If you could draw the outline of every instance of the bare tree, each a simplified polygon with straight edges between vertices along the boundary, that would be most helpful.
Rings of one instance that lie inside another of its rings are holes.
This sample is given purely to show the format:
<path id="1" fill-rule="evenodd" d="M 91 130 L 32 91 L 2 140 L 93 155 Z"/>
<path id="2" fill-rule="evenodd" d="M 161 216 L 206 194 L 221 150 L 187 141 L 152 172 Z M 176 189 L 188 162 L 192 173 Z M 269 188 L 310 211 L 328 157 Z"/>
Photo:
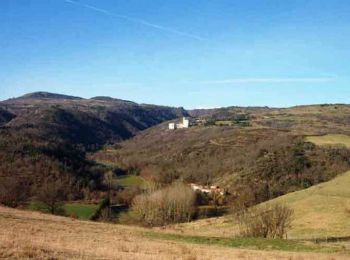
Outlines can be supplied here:
<path id="1" fill-rule="evenodd" d="M 37 201 L 41 203 L 43 209 L 52 214 L 63 214 L 64 212 L 63 205 L 68 193 L 69 188 L 68 190 L 69 185 L 65 182 L 61 180 L 46 180 L 41 186 L 37 188 L 35 192 Z"/>
<path id="2" fill-rule="evenodd" d="M 109 171 L 104 174 L 104 183 L 107 187 L 107 197 L 108 205 L 107 205 L 105 210 L 104 210 L 107 216 L 105 216 L 105 219 L 109 219 L 111 215 L 111 206 L 112 200 L 111 202 L 112 196 L 112 190 L 114 175 L 112 171 Z"/>

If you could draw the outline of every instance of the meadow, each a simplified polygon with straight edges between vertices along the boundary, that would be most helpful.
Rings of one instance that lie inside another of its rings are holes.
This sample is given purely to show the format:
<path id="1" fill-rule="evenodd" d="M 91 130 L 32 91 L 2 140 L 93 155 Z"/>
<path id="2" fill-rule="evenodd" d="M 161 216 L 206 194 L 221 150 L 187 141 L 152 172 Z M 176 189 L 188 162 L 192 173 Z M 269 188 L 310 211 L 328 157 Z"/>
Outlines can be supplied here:
<path id="1" fill-rule="evenodd" d="M 338 134 L 327 134 L 329 135 L 317 136 L 308 136 L 306 139 L 310 142 L 314 143 L 317 145 L 343 145 L 347 147 L 348 148 L 350 148 L 350 136 L 346 135 Z"/>
<path id="2" fill-rule="evenodd" d="M 69 216 L 77 217 L 79 219 L 85 220 L 89 220 L 91 216 L 95 213 L 98 207 L 99 206 L 94 204 L 78 203 L 66 203 L 63 208 L 64 208 L 65 212 L 66 215 Z"/>
<path id="3" fill-rule="evenodd" d="M 209 237 L 205 238 L 183 235 L 169 235 L 163 231 L 111 224 L 77 220 L 69 218 L 54 216 L 36 212 L 17 210 L 4 207 L 0 207 L 0 258 L 5 259 L 129 259 L 237 259 L 296 259 L 300 260 L 307 259 L 327 260 L 334 259 L 348 259 L 350 255 L 347 251 L 340 248 L 328 248 L 318 245 L 295 241 L 290 241 L 251 239 L 224 239 Z"/>

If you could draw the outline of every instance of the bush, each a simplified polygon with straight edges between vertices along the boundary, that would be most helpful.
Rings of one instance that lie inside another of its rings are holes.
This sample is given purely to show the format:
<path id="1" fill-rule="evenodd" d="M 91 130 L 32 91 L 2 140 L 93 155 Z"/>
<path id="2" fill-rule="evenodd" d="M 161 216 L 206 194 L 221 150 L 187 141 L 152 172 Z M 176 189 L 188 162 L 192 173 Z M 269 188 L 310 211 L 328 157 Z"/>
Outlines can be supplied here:
<path id="1" fill-rule="evenodd" d="M 216 119 L 212 118 L 211 118 L 207 119 L 207 120 L 204 125 L 207 126 L 212 126 L 216 125 Z"/>
<path id="2" fill-rule="evenodd" d="M 195 200 L 195 195 L 191 188 L 182 183 L 177 182 L 166 188 L 156 190 L 152 192 L 148 192 L 144 194 L 136 196 L 132 204 L 132 210 L 133 212 L 141 223 L 148 226 L 160 226 L 172 223 L 176 223 L 190 221 L 194 212 Z"/>
<path id="3" fill-rule="evenodd" d="M 249 209 L 238 215 L 239 224 L 240 228 L 240 235 L 247 237 L 252 237 L 273 238 L 271 239 L 279 238 L 281 239 L 285 237 L 287 233 L 287 231 L 291 226 L 292 219 L 293 215 L 293 210 L 283 205 L 275 204 L 271 205 Z"/>
<path id="4" fill-rule="evenodd" d="M 90 217 L 90 220 L 96 221 L 100 219 L 105 220 L 106 220 L 106 209 L 109 213 L 110 202 L 109 198 L 105 198 L 101 200 L 97 209 L 94 214 Z M 109 217 L 108 215 L 107 218 Z"/>

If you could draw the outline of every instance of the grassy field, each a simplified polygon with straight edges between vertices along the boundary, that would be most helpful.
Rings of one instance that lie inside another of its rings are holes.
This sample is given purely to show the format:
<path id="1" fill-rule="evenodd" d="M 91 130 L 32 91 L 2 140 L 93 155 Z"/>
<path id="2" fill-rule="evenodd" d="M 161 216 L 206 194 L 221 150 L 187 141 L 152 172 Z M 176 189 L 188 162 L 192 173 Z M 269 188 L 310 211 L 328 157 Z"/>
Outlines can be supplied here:
<path id="1" fill-rule="evenodd" d="M 145 182 L 145 181 L 142 177 L 134 175 L 126 175 L 122 176 L 119 176 L 115 178 L 114 183 L 123 186 L 142 186 Z"/>
<path id="2" fill-rule="evenodd" d="M 142 228 L 77 220 L 49 215 L 36 212 L 24 211 L 0 207 L 0 259 L 7 259 L 129 259 L 243 259 L 296 259 L 300 260 L 307 259 L 327 260 L 334 259 L 348 259 L 349 255 L 346 250 L 338 248 L 326 248 L 322 246 L 293 241 L 250 239 L 223 239 L 198 237 L 182 235 L 170 235 L 160 231 L 152 231 Z M 319 251 L 324 253 L 314 253 Z"/>
<path id="3" fill-rule="evenodd" d="M 94 214 L 98 207 L 98 205 L 73 202 L 75 203 L 67 203 L 63 205 L 64 212 L 61 213 L 64 215 L 69 216 L 73 216 L 79 219 L 83 220 L 87 220 Z M 47 213 L 47 209 L 39 202 L 34 201 L 29 204 L 28 209 L 31 210 Z"/>
<path id="4" fill-rule="evenodd" d="M 276 202 L 285 204 L 293 208 L 295 213 L 295 219 L 293 223 L 293 227 L 290 233 L 291 237 L 305 238 L 326 237 L 335 237 L 350 236 L 350 171 L 328 182 L 317 185 L 302 191 L 294 192 L 280 197 L 267 203 L 272 203 Z"/>
<path id="5" fill-rule="evenodd" d="M 178 234 L 149 232 L 147 236 L 152 238 L 156 238 L 174 241 L 179 241 L 191 243 L 195 244 L 214 245 L 218 245 L 227 247 L 269 251 L 274 250 L 292 252 L 319 252 L 330 253 L 341 252 L 348 255 L 350 254 L 350 249 L 347 249 L 340 245 L 334 246 L 329 246 L 329 244 L 325 244 L 311 243 L 307 241 L 299 240 L 275 239 L 253 238 L 236 237 L 234 238 L 224 238 L 212 237 L 200 236 L 182 235 Z"/>
<path id="6" fill-rule="evenodd" d="M 75 216 L 79 219 L 86 220 L 90 219 L 90 217 L 94 214 L 98 207 L 98 205 L 90 204 L 72 203 L 68 203 L 64 205 L 64 207 L 66 215 L 71 216 Z"/>
<path id="7" fill-rule="evenodd" d="M 349 148 L 350 148 L 350 136 L 346 135 L 334 134 L 327 134 L 329 135 L 319 136 L 311 136 L 307 137 L 307 139 L 308 141 L 316 144 L 317 145 L 344 145 Z"/>
<path id="8" fill-rule="evenodd" d="M 313 240 L 317 238 L 346 237 L 350 237 L 350 172 L 346 172 L 332 180 L 301 191 L 293 192 L 265 203 L 281 203 L 291 207 L 294 211 L 294 218 L 292 228 L 288 234 L 288 238 L 301 239 L 308 239 Z M 190 223 L 174 225 L 168 229 L 169 232 L 176 233 L 183 233 L 201 236 L 231 237 L 237 235 L 237 228 L 233 217 L 228 216 L 201 220 Z M 347 246 L 350 246 L 349 242 Z"/>

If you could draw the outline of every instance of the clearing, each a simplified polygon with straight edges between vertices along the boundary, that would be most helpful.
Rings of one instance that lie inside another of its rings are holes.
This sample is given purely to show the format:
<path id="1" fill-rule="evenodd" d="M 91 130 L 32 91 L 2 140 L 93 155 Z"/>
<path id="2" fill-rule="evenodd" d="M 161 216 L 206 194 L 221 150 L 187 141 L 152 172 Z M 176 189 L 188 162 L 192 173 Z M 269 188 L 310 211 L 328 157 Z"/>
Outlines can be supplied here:
<path id="1" fill-rule="evenodd" d="M 86 220 L 90 219 L 90 217 L 94 214 L 98 207 L 99 206 L 95 204 L 77 203 L 67 203 L 64 205 L 64 209 L 67 216 L 75 216 L 79 219 Z"/>

